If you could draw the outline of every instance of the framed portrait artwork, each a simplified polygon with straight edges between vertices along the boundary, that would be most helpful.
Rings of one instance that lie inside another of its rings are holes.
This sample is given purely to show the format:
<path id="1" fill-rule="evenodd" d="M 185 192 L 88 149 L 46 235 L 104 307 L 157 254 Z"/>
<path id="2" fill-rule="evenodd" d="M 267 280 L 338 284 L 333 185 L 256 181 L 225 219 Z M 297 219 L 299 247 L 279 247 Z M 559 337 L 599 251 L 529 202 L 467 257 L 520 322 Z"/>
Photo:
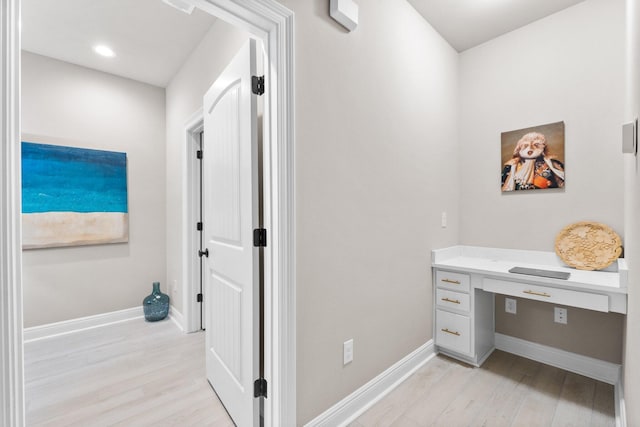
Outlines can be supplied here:
<path id="1" fill-rule="evenodd" d="M 558 122 L 501 133 L 501 154 L 502 158 L 501 181 L 501 192 L 507 192 L 529 190 L 539 190 L 564 188 L 565 182 L 565 163 L 564 159 L 565 151 L 565 129 L 564 122 Z"/>

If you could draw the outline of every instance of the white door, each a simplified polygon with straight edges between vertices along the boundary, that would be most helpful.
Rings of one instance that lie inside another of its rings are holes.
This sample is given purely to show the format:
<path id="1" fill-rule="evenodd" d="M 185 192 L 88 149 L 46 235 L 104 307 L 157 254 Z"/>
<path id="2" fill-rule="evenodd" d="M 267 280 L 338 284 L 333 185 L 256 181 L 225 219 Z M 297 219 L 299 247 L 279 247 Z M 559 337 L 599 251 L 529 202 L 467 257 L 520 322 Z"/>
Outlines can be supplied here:
<path id="1" fill-rule="evenodd" d="M 251 79 L 256 70 L 255 41 L 251 40 L 242 48 L 204 96 L 203 194 L 204 206 L 204 245 L 209 254 L 204 260 L 205 291 L 204 296 L 206 323 L 206 367 L 208 379 L 238 427 L 258 426 L 258 400 L 253 397 L 253 381 L 258 378 L 259 357 L 258 352 L 258 249 L 253 247 L 253 230 L 258 224 L 258 168 L 256 95 L 252 94 Z"/>

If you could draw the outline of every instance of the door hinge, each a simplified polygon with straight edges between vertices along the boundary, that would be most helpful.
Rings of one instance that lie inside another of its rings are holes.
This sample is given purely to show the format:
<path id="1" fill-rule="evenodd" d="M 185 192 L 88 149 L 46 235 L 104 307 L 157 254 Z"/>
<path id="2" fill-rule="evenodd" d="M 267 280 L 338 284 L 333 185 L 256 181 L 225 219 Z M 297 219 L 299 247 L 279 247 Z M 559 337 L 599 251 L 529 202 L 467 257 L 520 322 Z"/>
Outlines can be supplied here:
<path id="1" fill-rule="evenodd" d="M 260 96 L 264 94 L 265 89 L 264 80 L 264 76 L 252 76 L 252 93 Z"/>
<path id="2" fill-rule="evenodd" d="M 202 231 L 203 229 L 203 224 L 202 222 L 198 222 L 196 226 L 197 230 L 198 231 Z"/>
<path id="3" fill-rule="evenodd" d="M 204 251 L 200 250 L 198 252 L 199 257 L 202 258 L 204 256 L 208 258 L 209 256 L 209 252 L 207 247 Z"/>
<path id="4" fill-rule="evenodd" d="M 267 230 L 263 228 L 257 228 L 259 229 L 254 229 L 254 241 L 253 243 L 254 247 L 266 247 L 267 245 Z"/>
<path id="5" fill-rule="evenodd" d="M 197 296 L 197 302 L 202 302 L 203 300 L 203 295 L 202 293 L 198 293 Z"/>
<path id="6" fill-rule="evenodd" d="M 254 381 L 254 398 L 262 397 L 267 398 L 267 382 L 264 378 L 260 378 Z"/>
<path id="7" fill-rule="evenodd" d="M 197 149 L 196 154 L 197 159 L 201 159 L 203 158 L 203 154 L 202 150 L 198 150 Z"/>

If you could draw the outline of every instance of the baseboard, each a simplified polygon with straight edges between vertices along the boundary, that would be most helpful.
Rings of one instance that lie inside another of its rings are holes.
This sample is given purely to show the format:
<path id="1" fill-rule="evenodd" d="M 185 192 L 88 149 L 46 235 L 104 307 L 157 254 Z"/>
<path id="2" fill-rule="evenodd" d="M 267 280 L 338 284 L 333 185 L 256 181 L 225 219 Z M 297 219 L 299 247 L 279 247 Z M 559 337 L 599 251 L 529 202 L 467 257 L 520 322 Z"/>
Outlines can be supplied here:
<path id="1" fill-rule="evenodd" d="M 399 385 L 435 355 L 433 340 L 430 340 L 351 394 L 305 425 L 305 427 L 340 427 L 345 426 L 354 420 Z"/>
<path id="2" fill-rule="evenodd" d="M 90 329 L 127 321 L 145 317 L 144 316 L 142 307 L 136 307 L 128 309 L 122 310 L 74 319 L 27 328 L 24 329 L 24 343 L 26 343 Z"/>
<path id="3" fill-rule="evenodd" d="M 505 335 L 497 333 L 495 335 L 495 347 L 500 350 L 511 353 L 572 372 L 604 382 L 610 384 L 614 385 L 619 382 L 621 367 L 620 365 L 547 346 Z"/>
<path id="4" fill-rule="evenodd" d="M 176 325 L 180 330 L 184 332 L 185 331 L 184 324 L 184 318 L 182 314 L 172 305 L 170 307 L 169 313 L 169 317 Z"/>
<path id="5" fill-rule="evenodd" d="M 626 418 L 626 408 L 624 396 L 624 390 L 621 379 L 615 384 L 614 392 L 615 412 L 615 427 L 627 427 Z"/>

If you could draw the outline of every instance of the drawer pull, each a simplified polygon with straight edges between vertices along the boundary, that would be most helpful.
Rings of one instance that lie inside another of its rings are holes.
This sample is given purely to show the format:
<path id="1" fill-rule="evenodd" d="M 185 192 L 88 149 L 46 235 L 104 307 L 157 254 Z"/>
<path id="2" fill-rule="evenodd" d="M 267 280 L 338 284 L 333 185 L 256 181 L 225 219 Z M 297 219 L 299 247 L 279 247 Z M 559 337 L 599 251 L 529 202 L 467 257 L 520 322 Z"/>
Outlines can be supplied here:
<path id="1" fill-rule="evenodd" d="M 531 290 L 525 290 L 527 291 L 523 291 L 523 293 L 533 295 L 544 297 L 550 297 L 552 296 L 548 294 L 543 292 L 535 292 Z"/>
<path id="2" fill-rule="evenodd" d="M 458 300 L 454 300 L 447 298 L 443 298 L 440 300 L 444 301 L 457 304 L 460 304 L 460 301 Z"/>
<path id="3" fill-rule="evenodd" d="M 461 284 L 461 282 L 456 280 L 448 279 L 444 278 L 446 279 L 441 279 L 442 282 L 453 284 Z"/>
<path id="4" fill-rule="evenodd" d="M 453 335 L 460 336 L 460 333 L 458 332 L 451 331 L 447 328 L 444 328 L 440 330 L 443 332 L 448 333 Z"/>

